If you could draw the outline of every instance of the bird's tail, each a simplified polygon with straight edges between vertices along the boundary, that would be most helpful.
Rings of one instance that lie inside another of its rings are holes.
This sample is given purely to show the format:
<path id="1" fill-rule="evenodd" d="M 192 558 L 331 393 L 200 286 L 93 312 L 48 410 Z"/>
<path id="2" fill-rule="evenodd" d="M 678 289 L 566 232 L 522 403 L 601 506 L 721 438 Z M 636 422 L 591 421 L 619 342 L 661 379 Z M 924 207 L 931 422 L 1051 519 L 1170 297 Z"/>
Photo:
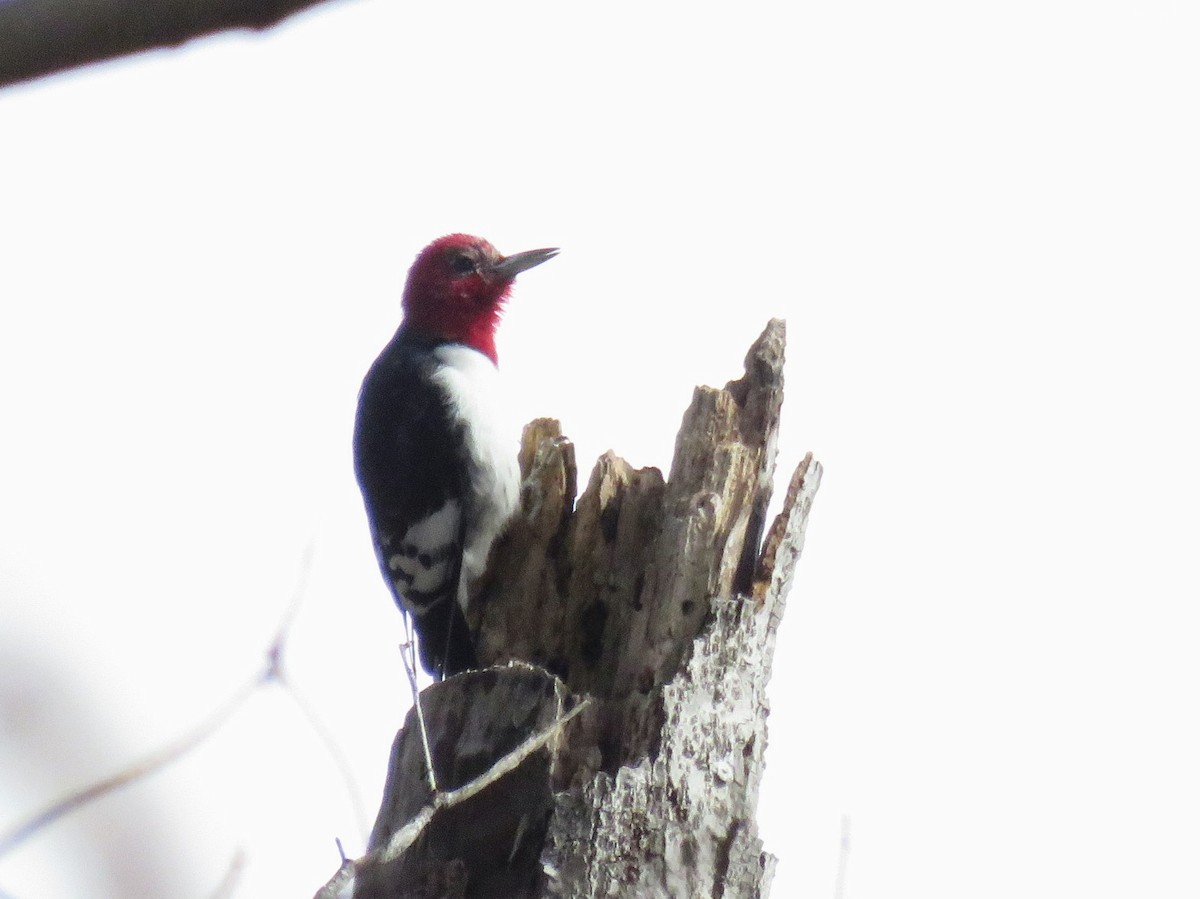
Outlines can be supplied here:
<path id="1" fill-rule="evenodd" d="M 418 647 L 422 665 L 428 673 L 443 679 L 466 670 L 478 667 L 477 657 L 463 610 L 449 596 L 446 601 L 438 602 L 422 611 L 420 615 L 414 616 L 418 635 Z"/>

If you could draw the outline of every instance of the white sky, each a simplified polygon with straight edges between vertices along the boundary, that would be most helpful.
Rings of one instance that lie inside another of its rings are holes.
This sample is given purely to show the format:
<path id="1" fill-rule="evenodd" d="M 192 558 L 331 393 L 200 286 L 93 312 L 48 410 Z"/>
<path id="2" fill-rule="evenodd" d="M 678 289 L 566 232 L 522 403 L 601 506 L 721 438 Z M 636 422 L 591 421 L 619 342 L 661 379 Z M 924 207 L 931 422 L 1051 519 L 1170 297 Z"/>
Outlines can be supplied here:
<path id="1" fill-rule="evenodd" d="M 811 448 L 827 467 L 779 646 L 760 827 L 780 861 L 775 897 L 832 897 L 842 816 L 852 823 L 846 897 L 1197 896 L 1200 792 L 1197 363 L 1200 15 L 1187 3 L 964 3 L 708 4 L 399 3 L 359 0 L 320 8 L 261 37 L 229 36 L 0 92 L 0 830 L 65 789 L 110 773 L 192 725 L 254 673 L 313 544 L 314 561 L 287 658 L 292 678 L 340 738 L 373 818 L 390 739 L 407 702 L 395 649 L 401 623 L 374 568 L 348 451 L 357 382 L 397 323 L 400 286 L 414 253 L 446 231 L 479 232 L 506 252 L 558 244 L 562 256 L 520 279 L 500 340 L 501 363 L 523 417 L 560 416 L 584 467 L 610 446 L 636 464 L 665 467 L 692 384 L 736 377 L 745 349 L 770 316 L 787 317 L 791 336 L 780 476 Z M 0 861 L 0 889 L 16 897 L 209 896 L 238 848 L 246 852 L 238 896 L 308 896 L 336 869 L 335 835 L 359 853 L 360 826 L 329 758 L 283 693 L 265 690 L 217 739 L 176 767 L 59 825 Z"/>

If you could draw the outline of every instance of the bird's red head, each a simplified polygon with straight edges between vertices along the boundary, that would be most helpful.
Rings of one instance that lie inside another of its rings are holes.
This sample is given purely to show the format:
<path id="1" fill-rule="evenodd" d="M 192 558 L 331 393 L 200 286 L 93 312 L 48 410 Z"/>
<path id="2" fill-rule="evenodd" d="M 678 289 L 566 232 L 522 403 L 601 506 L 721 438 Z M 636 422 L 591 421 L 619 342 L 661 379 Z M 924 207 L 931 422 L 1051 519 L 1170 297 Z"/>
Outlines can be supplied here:
<path id="1" fill-rule="evenodd" d="M 409 272 L 403 297 L 404 327 L 408 330 L 472 346 L 496 362 L 495 331 L 504 305 L 516 275 L 553 257 L 558 249 L 539 249 L 503 257 L 487 240 L 463 234 L 453 234 L 435 240 L 419 254 Z"/>

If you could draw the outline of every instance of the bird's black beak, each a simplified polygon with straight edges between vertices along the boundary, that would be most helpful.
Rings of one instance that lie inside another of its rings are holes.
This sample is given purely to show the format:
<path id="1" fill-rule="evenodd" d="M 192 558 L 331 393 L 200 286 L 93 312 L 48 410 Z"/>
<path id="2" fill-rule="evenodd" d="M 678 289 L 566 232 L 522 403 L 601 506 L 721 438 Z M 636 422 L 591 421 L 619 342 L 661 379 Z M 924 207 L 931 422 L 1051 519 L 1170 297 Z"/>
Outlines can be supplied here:
<path id="1" fill-rule="evenodd" d="M 554 257 L 559 252 L 558 248 L 547 248 L 527 251 L 511 255 L 503 258 L 491 267 L 491 273 L 506 279 L 515 278 L 517 274 L 536 266 Z"/>

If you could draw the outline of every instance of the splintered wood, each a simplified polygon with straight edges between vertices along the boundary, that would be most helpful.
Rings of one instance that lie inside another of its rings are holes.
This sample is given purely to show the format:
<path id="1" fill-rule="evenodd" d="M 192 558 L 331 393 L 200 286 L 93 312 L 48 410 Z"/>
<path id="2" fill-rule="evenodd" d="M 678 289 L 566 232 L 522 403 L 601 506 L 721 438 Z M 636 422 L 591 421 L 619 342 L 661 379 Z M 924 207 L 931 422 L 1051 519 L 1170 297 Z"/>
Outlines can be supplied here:
<path id="1" fill-rule="evenodd" d="M 775 636 L 822 468 L 807 455 L 794 472 L 781 513 L 762 539 L 773 480 L 783 384 L 784 324 L 774 319 L 749 350 L 744 376 L 721 389 L 698 387 L 679 431 L 669 479 L 653 468 L 636 469 L 610 452 L 600 458 L 577 502 L 574 448 L 552 419 L 528 425 L 520 453 L 523 481 L 520 513 L 496 548 L 469 614 L 482 665 L 501 666 L 462 675 L 428 689 L 421 700 L 431 727 L 439 785 L 453 791 L 547 722 L 559 721 L 555 735 L 517 768 L 472 798 L 470 813 L 446 811 L 439 828 L 412 845 L 408 859 L 358 882 L 355 896 L 484 896 L 499 881 L 508 896 L 752 897 L 766 895 L 774 860 L 763 851 L 753 819 L 766 742 L 766 694 Z M 377 853 L 429 798 L 413 741 L 402 732 L 397 741 L 384 804 L 370 845 Z M 469 848 L 461 827 L 486 833 L 486 851 Z M 590 705 L 563 725 L 563 711 L 584 696 Z M 506 839 L 512 847 L 501 877 L 493 869 Z M 530 797 L 523 812 L 513 798 L 517 786 Z"/>
<path id="2" fill-rule="evenodd" d="M 578 503 L 572 503 L 576 473 L 573 447 L 553 420 L 538 420 L 526 428 L 521 452 L 524 480 L 521 513 L 495 551 L 490 578 L 478 593 L 472 612 L 481 663 L 494 664 L 516 659 L 541 665 L 561 677 L 572 691 L 614 698 L 653 689 L 672 677 L 708 615 L 712 598 L 749 592 L 772 485 L 776 438 L 783 392 L 784 323 L 773 321 L 747 354 L 745 376 L 722 389 L 697 387 L 678 434 L 669 481 L 655 468 L 636 469 L 610 452 L 600 458 Z"/>

